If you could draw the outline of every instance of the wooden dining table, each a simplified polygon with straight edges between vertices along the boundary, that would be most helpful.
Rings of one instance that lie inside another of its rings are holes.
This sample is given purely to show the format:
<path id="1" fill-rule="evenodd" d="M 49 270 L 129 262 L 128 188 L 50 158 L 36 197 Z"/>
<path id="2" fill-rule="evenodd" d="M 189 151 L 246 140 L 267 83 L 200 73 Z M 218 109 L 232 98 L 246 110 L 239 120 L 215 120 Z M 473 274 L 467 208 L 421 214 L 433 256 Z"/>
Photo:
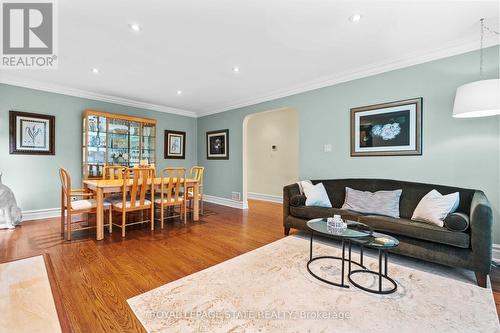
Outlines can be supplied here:
<path id="1" fill-rule="evenodd" d="M 95 193 L 97 207 L 96 218 L 96 225 L 97 229 L 96 236 L 97 240 L 102 240 L 104 237 L 104 195 L 111 193 L 119 193 L 123 191 L 123 179 L 105 180 L 94 179 L 96 180 L 84 180 L 83 183 L 84 188 Z M 199 221 L 199 194 L 198 181 L 194 179 L 186 179 L 186 189 L 183 190 L 186 194 L 189 188 L 193 188 L 193 196 L 194 200 L 193 211 L 193 221 Z M 154 178 L 155 191 L 160 190 L 162 181 L 161 177 Z M 131 179 L 127 185 L 127 191 L 132 185 L 132 181 Z M 168 183 L 169 179 L 167 176 L 164 180 L 164 184 Z"/>

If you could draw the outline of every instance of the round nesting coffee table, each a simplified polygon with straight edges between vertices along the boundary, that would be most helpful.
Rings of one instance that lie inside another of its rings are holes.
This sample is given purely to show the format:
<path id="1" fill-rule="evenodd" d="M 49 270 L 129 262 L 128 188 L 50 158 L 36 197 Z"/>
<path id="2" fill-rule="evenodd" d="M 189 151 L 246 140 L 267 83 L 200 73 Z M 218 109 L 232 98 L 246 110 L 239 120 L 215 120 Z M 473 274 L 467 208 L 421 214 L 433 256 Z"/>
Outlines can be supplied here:
<path id="1" fill-rule="evenodd" d="M 349 285 L 344 283 L 345 267 L 345 262 L 348 262 L 348 273 L 351 273 L 351 263 L 364 269 L 362 251 L 360 258 L 361 258 L 359 263 L 351 260 L 351 240 L 367 238 L 371 236 L 373 232 L 369 226 L 358 222 L 350 221 L 346 221 L 347 225 L 347 229 L 338 232 L 327 225 L 326 219 L 320 218 L 308 221 L 307 225 L 311 233 L 310 242 L 310 258 L 307 264 L 307 269 L 310 274 L 317 279 L 323 282 L 340 287 L 349 288 Z M 339 239 L 342 241 L 342 257 L 332 256 L 323 256 L 313 257 L 313 238 L 315 234 L 332 238 Z M 341 272 L 340 283 L 331 281 L 321 277 L 314 273 L 310 268 L 310 264 L 315 261 L 322 259 L 326 259 L 341 260 Z M 345 253 L 346 243 L 348 246 L 348 258 L 345 257 Z"/>
<path id="2" fill-rule="evenodd" d="M 373 232 L 371 236 L 363 239 L 353 239 L 352 241 L 360 245 L 362 249 L 360 253 L 362 262 L 363 253 L 362 248 L 366 247 L 379 250 L 379 267 L 378 272 L 369 270 L 365 268 L 361 270 L 353 270 L 349 272 L 348 277 L 351 284 L 367 292 L 378 294 L 389 294 L 395 292 L 397 289 L 397 284 L 393 279 L 389 277 L 387 268 L 388 264 L 388 251 L 398 246 L 399 242 L 396 238 L 382 233 Z M 374 289 L 363 286 L 353 281 L 352 277 L 357 274 L 369 274 L 378 276 L 378 288 Z M 391 284 L 391 289 L 383 289 L 383 281 L 385 280 Z M 392 241 L 390 243 L 384 244 L 377 241 L 382 238 Z"/>

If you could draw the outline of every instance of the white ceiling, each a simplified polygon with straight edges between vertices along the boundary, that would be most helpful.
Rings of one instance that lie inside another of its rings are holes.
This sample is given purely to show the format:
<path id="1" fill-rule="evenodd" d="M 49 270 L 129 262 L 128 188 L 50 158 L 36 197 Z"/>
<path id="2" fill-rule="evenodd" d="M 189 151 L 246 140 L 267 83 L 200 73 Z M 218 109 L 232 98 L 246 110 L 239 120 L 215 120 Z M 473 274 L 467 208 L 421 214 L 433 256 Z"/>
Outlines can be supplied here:
<path id="1" fill-rule="evenodd" d="M 55 70 L 3 70 L 0 74 L 5 82 L 31 83 L 33 87 L 45 85 L 73 91 L 84 91 L 100 96 L 112 96 L 125 101 L 140 101 L 167 111 L 182 112 L 171 108 L 192 111 L 199 115 L 217 112 L 365 75 L 478 48 L 479 19 L 484 16 L 488 25 L 498 31 L 499 1 L 373 1 L 295 0 L 146 0 L 139 1 L 108 0 L 59 0 L 58 4 L 59 18 L 59 68 Z M 364 16 L 359 23 L 351 23 L 347 18 L 356 12 Z M 132 31 L 129 26 L 134 21 L 143 27 L 139 33 Z M 92 67 L 98 67 L 101 73 L 96 75 L 91 72 Z M 239 74 L 232 71 L 232 66 L 240 66 Z M 487 43 L 498 43 L 497 37 Z M 177 90 L 182 90 L 182 95 L 177 95 Z"/>

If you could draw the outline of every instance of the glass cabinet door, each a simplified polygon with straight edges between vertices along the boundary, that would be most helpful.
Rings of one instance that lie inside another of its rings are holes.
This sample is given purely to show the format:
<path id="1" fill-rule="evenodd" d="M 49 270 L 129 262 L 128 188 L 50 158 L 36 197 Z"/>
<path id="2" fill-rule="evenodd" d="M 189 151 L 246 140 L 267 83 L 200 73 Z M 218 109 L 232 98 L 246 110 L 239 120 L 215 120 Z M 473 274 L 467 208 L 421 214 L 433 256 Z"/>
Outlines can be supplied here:
<path id="1" fill-rule="evenodd" d="M 156 159 L 155 152 L 156 148 L 155 125 L 149 124 L 144 124 L 142 132 L 142 144 L 141 159 L 147 160 L 149 164 L 154 164 Z"/>
<path id="2" fill-rule="evenodd" d="M 108 126 L 108 164 L 113 165 L 119 165 L 128 166 L 130 161 L 130 143 L 129 132 L 130 122 L 126 120 L 118 119 L 114 119 L 110 118 Z"/>
<path id="3" fill-rule="evenodd" d="M 129 164 L 130 166 L 134 165 L 138 165 L 140 161 L 140 140 L 141 136 L 140 134 L 141 128 L 141 124 L 137 122 L 130 122 L 130 157 Z"/>
<path id="4" fill-rule="evenodd" d="M 101 177 L 102 175 L 103 167 L 106 161 L 106 118 L 97 116 L 89 116 L 86 121 L 88 122 L 88 132 L 86 145 L 87 151 L 87 173 L 88 177 Z"/>

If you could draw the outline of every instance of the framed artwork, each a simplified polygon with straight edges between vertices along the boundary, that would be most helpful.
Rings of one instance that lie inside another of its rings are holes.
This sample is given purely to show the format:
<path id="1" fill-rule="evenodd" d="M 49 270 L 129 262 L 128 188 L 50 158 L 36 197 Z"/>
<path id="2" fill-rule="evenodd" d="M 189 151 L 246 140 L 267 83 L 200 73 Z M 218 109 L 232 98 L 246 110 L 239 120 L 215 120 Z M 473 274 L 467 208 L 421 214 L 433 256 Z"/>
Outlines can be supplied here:
<path id="1" fill-rule="evenodd" d="M 23 112 L 11 111 L 9 113 L 9 134 L 10 154 L 45 155 L 55 155 L 55 116 Z"/>
<path id="2" fill-rule="evenodd" d="M 367 156 L 422 155 L 422 138 L 421 134 L 422 122 L 422 98 L 416 98 L 407 100 L 361 107 L 351 109 L 351 156 Z"/>
<path id="3" fill-rule="evenodd" d="M 165 130 L 164 149 L 164 159 L 185 159 L 185 146 L 186 132 L 169 130 Z"/>
<path id="4" fill-rule="evenodd" d="M 225 160 L 229 160 L 229 129 L 224 130 L 212 131 L 206 133 L 207 153 L 207 159 L 212 160 L 218 160 L 216 159 Z"/>

